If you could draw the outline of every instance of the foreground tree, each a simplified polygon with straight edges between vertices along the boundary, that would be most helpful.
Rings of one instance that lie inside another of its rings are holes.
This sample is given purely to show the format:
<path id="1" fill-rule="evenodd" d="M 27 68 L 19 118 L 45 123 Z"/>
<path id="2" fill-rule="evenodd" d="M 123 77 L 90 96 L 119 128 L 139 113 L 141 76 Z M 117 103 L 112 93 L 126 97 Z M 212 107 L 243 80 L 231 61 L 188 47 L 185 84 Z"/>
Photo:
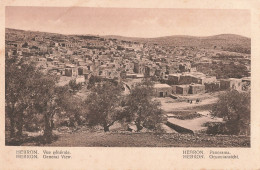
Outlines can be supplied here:
<path id="1" fill-rule="evenodd" d="M 41 74 L 35 81 L 34 79 L 33 85 L 34 89 L 32 97 L 32 101 L 34 112 L 39 114 L 43 116 L 42 121 L 43 123 L 41 127 L 43 130 L 43 142 L 48 143 L 52 142 L 53 138 L 53 134 L 52 132 L 54 128 L 54 118 L 56 114 L 58 116 L 65 112 L 67 115 L 71 113 L 70 111 L 79 111 L 75 109 L 71 109 L 78 106 L 73 104 L 76 104 L 72 102 L 70 102 L 74 100 L 73 96 L 69 89 L 71 89 L 67 86 L 57 86 L 56 84 L 58 80 L 58 77 L 54 76 L 45 75 Z M 78 115 L 75 112 L 74 115 Z"/>
<path id="2" fill-rule="evenodd" d="M 35 85 L 37 90 L 35 90 L 34 103 L 35 110 L 39 113 L 43 115 L 44 123 L 43 127 L 44 131 L 44 132 L 43 136 L 46 143 L 50 143 L 52 141 L 53 137 L 52 130 L 53 132 L 54 124 L 54 116 L 57 114 L 61 113 L 65 109 L 61 106 L 65 106 L 63 100 L 69 95 L 69 91 L 67 87 L 62 87 L 56 86 L 57 78 L 56 76 L 51 77 L 47 75 L 45 75 L 35 81 Z"/>
<path id="3" fill-rule="evenodd" d="M 83 115 L 85 114 L 84 111 L 84 103 L 81 97 L 76 96 L 71 94 L 65 94 L 67 95 L 63 95 L 62 99 L 59 102 L 60 107 L 61 107 L 64 114 L 63 114 L 59 116 L 61 119 L 65 117 L 63 116 L 69 117 L 68 127 L 69 126 L 74 126 L 81 125 L 84 123 L 82 119 Z"/>
<path id="4" fill-rule="evenodd" d="M 88 96 L 87 100 L 85 102 L 88 108 L 87 121 L 88 119 L 90 126 L 99 125 L 103 126 L 105 132 L 109 131 L 109 127 L 113 125 L 115 121 L 119 120 L 120 114 L 120 104 L 121 88 L 110 82 L 105 81 L 100 83 L 99 83 L 94 86 L 91 88 L 91 92 Z"/>
<path id="5" fill-rule="evenodd" d="M 158 125 L 162 122 L 162 113 L 163 113 L 160 107 L 161 106 L 160 102 L 153 100 L 153 96 L 154 92 L 153 85 L 152 83 L 148 81 L 141 82 L 143 83 L 138 84 L 133 88 L 132 88 L 130 93 L 127 97 L 125 105 L 124 116 L 125 117 L 127 122 L 132 122 L 134 121 L 138 131 L 142 130 L 143 128 L 144 127 L 151 130 L 156 129 Z"/>
<path id="6" fill-rule="evenodd" d="M 10 130 L 10 136 L 12 140 L 17 141 L 15 140 L 21 141 L 21 139 L 24 128 L 29 128 L 31 124 L 35 124 L 37 122 L 44 122 L 40 125 L 36 125 L 41 129 L 44 129 L 44 137 L 45 141 L 50 142 L 52 139 L 53 119 L 54 115 L 62 110 L 60 106 L 65 94 L 66 89 L 65 91 L 64 87 L 56 87 L 57 77 L 53 76 L 45 75 L 41 72 L 34 66 L 33 62 L 29 60 L 25 57 L 21 58 L 13 57 L 6 57 L 5 74 L 6 95 L 5 97 L 6 117 L 9 118 L 10 126 L 8 127 Z"/>
<path id="7" fill-rule="evenodd" d="M 20 59 L 17 57 L 6 57 L 5 70 L 5 99 L 6 115 L 10 121 L 10 137 L 12 138 L 16 137 L 17 138 L 21 138 L 22 136 L 23 124 L 24 126 L 26 120 L 23 116 L 27 113 L 30 113 L 29 110 L 32 106 L 32 97 L 34 93 L 35 87 L 33 84 L 34 80 L 39 77 L 40 73 L 33 64 L 28 62 L 25 58 Z"/>
<path id="8" fill-rule="evenodd" d="M 231 90 L 219 96 L 219 100 L 218 101 L 214 106 L 212 110 L 212 115 L 215 116 L 222 118 L 225 122 L 217 127 L 209 127 L 214 130 L 212 133 L 230 134 L 234 135 L 238 135 L 242 134 L 249 135 L 250 125 L 250 92 L 240 92 L 233 90 Z"/>

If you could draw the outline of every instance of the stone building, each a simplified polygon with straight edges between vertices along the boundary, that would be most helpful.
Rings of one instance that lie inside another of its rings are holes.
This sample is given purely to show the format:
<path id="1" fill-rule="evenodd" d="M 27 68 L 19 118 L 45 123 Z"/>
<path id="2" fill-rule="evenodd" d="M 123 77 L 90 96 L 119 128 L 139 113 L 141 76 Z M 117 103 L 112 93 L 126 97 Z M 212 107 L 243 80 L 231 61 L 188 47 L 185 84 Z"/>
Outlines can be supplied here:
<path id="1" fill-rule="evenodd" d="M 220 81 L 215 81 L 217 82 L 207 83 L 203 84 L 205 85 L 205 91 L 208 92 L 214 92 L 220 90 Z"/>
<path id="2" fill-rule="evenodd" d="M 176 88 L 176 94 L 188 95 L 189 91 L 189 85 L 177 85 Z"/>
<path id="3" fill-rule="evenodd" d="M 199 84 L 191 84 L 189 87 L 189 94 L 198 94 L 205 93 L 205 85 Z"/>
<path id="4" fill-rule="evenodd" d="M 179 83 L 180 78 L 181 74 L 175 73 L 177 74 L 169 74 L 168 79 L 168 83 L 171 85 L 178 85 Z"/>
<path id="5" fill-rule="evenodd" d="M 72 77 L 77 77 L 78 75 L 78 69 L 76 68 L 65 68 L 65 76 Z"/>
<path id="6" fill-rule="evenodd" d="M 166 84 L 155 84 L 154 86 L 155 92 L 155 96 L 158 97 L 166 97 L 170 96 L 172 91 L 172 87 Z"/>
<path id="7" fill-rule="evenodd" d="M 242 79 L 232 78 L 228 78 L 230 79 L 221 79 L 220 82 L 220 89 L 223 90 L 233 89 L 239 91 L 243 90 L 242 89 L 242 84 L 243 86 L 242 81 Z"/>

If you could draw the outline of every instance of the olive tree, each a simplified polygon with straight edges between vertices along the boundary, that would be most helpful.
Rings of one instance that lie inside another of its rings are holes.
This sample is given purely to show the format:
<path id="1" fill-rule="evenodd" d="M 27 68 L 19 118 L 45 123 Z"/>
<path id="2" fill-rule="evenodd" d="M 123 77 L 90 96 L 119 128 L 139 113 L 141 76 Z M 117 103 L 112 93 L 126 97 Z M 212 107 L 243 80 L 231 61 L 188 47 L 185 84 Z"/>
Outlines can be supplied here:
<path id="1" fill-rule="evenodd" d="M 109 131 L 109 127 L 113 125 L 118 119 L 119 121 L 120 113 L 120 108 L 121 88 L 117 85 L 108 81 L 103 81 L 97 84 L 96 84 L 91 88 L 91 92 L 85 102 L 88 110 L 87 117 L 87 119 L 89 123 L 89 125 L 93 126 L 95 125 L 99 125 L 103 126 L 105 132 Z"/>
<path id="2" fill-rule="evenodd" d="M 5 70 L 5 106 L 6 110 L 5 110 L 7 118 L 9 118 L 10 124 L 10 137 L 13 138 L 15 137 L 20 138 L 22 137 L 22 132 L 25 119 L 24 116 L 27 113 L 29 113 L 29 109 L 31 109 L 33 104 L 32 96 L 33 96 L 35 88 L 33 81 L 38 78 L 41 74 L 32 63 L 28 62 L 25 58 L 20 59 L 16 57 L 6 57 Z"/>
<path id="3" fill-rule="evenodd" d="M 54 117 L 55 115 L 60 113 L 65 110 L 64 105 L 64 99 L 69 95 L 69 91 L 67 87 L 64 87 L 56 86 L 57 78 L 56 76 L 51 77 L 47 75 L 43 75 L 42 77 L 38 78 L 39 79 L 35 81 L 35 86 L 37 87 L 35 91 L 34 100 L 34 104 L 35 110 L 39 113 L 43 115 L 43 122 L 44 120 L 43 128 L 44 132 L 43 137 L 44 137 L 44 141 L 48 143 L 52 141 L 53 137 L 52 131 L 54 127 Z"/>
<path id="4" fill-rule="evenodd" d="M 228 91 L 223 94 L 219 96 L 219 100 L 218 101 L 213 107 L 211 114 L 214 116 L 218 117 L 223 118 L 224 122 L 220 127 L 214 130 L 217 132 L 211 132 L 214 133 L 232 134 L 235 135 L 244 134 L 248 134 L 250 127 L 250 92 L 239 92 L 235 90 L 230 90 L 232 91 Z"/>
<path id="5" fill-rule="evenodd" d="M 140 131 L 144 127 L 148 129 L 156 129 L 158 125 L 162 122 L 162 115 L 163 113 L 161 107 L 160 109 L 161 103 L 153 99 L 154 89 L 153 90 L 153 85 L 151 82 L 147 81 L 143 81 L 143 82 L 136 85 L 131 89 L 130 93 L 126 98 L 124 113 L 127 122 L 135 122 L 136 128 L 137 126 L 137 131 Z"/>

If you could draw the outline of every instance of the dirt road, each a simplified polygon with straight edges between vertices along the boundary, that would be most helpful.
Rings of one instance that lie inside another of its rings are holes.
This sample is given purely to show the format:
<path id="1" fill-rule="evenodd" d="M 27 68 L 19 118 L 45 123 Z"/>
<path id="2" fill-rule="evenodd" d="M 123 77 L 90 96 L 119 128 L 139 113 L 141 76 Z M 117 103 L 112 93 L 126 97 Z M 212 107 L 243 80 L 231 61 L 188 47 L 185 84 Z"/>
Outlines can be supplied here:
<path id="1" fill-rule="evenodd" d="M 169 112 L 179 110 L 192 110 L 193 107 L 203 106 L 205 105 L 209 105 L 217 102 L 218 98 L 217 97 L 213 97 L 208 99 L 205 99 L 200 102 L 196 104 L 194 99 L 192 104 L 189 103 L 185 101 L 181 102 L 175 102 L 174 99 L 168 97 L 166 98 L 158 98 L 159 101 L 161 101 L 162 107 L 162 108 L 165 112 Z"/>

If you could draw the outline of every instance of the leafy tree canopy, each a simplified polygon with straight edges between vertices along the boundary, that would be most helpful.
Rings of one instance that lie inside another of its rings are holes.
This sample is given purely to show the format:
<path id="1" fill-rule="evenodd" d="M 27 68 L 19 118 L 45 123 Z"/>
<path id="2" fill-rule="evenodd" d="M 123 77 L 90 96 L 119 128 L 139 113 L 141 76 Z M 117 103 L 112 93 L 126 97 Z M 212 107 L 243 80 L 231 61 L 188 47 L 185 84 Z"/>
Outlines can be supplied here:
<path id="1" fill-rule="evenodd" d="M 87 120 L 88 119 L 89 120 L 89 124 L 93 126 L 94 125 L 100 125 L 104 127 L 104 131 L 109 131 L 109 127 L 114 124 L 114 122 L 118 120 L 119 119 L 120 111 L 120 106 L 121 88 L 119 88 L 113 83 L 106 81 L 104 81 L 97 84 L 91 88 L 91 92 L 85 102 L 88 108 Z"/>
<path id="2" fill-rule="evenodd" d="M 219 100 L 218 101 L 214 106 L 212 110 L 212 115 L 215 116 L 223 118 L 225 122 L 222 128 L 220 133 L 231 134 L 236 134 L 234 135 L 241 134 L 248 134 L 248 132 L 250 128 L 250 93 L 248 92 L 240 92 L 233 90 L 231 90 L 219 96 Z"/>
<path id="3" fill-rule="evenodd" d="M 161 103 L 155 100 L 153 100 L 154 89 L 153 88 L 153 83 L 149 81 L 142 81 L 144 82 L 138 84 L 132 88 L 130 93 L 126 100 L 124 113 L 126 118 L 126 121 L 131 122 L 135 122 L 138 131 L 139 131 L 144 127 L 148 129 L 156 129 L 159 124 L 162 120 L 162 113 L 163 113 L 160 107 Z"/>

